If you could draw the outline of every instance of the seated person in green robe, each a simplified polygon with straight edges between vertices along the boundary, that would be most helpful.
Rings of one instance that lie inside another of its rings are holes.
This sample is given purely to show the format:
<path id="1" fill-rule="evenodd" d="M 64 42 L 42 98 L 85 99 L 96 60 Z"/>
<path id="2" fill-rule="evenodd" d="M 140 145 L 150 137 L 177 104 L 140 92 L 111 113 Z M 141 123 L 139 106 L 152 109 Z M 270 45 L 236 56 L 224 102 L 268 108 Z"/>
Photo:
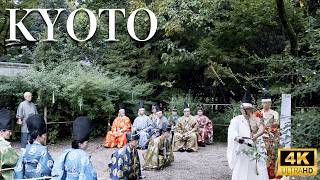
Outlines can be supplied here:
<path id="1" fill-rule="evenodd" d="M 158 137 L 150 141 L 149 144 L 148 148 L 146 152 L 143 157 L 144 157 L 144 170 L 158 170 L 170 165 L 174 160 L 174 158 L 170 139 L 170 133 L 171 129 L 172 128 L 168 127 L 166 129 L 162 130 L 161 131 L 161 135 Z"/>

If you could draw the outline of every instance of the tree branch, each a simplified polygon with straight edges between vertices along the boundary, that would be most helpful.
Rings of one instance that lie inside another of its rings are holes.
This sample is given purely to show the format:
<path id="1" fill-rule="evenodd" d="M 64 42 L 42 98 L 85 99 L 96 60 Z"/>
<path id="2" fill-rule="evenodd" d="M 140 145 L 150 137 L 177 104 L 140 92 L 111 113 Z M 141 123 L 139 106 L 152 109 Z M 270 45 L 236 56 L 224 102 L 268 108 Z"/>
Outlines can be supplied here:
<path id="1" fill-rule="evenodd" d="M 282 0 L 276 0 L 277 9 L 278 15 L 282 24 L 283 28 L 284 28 L 287 35 L 289 39 L 291 48 L 291 53 L 293 56 L 297 56 L 298 44 L 298 42 L 296 34 L 291 24 L 288 20 L 288 18 L 286 14 L 285 6 L 284 5 L 284 1 Z"/>

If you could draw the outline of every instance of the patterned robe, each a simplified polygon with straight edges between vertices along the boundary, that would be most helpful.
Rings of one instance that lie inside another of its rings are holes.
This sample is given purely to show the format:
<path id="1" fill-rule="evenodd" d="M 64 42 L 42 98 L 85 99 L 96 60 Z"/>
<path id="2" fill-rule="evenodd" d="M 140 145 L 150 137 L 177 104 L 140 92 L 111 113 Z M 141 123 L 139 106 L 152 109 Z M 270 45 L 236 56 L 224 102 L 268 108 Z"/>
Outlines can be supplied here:
<path id="1" fill-rule="evenodd" d="M 196 115 L 195 117 L 199 125 L 198 140 L 198 142 L 203 143 L 211 143 L 213 142 L 212 137 L 213 139 L 213 127 L 212 122 L 207 116 L 201 115 L 203 116 Z"/>
<path id="2" fill-rule="evenodd" d="M 139 135 L 140 136 L 139 141 L 139 146 L 143 148 L 145 148 L 150 137 L 151 136 L 152 122 L 149 117 L 145 115 L 141 116 L 139 115 L 134 121 L 133 125 L 132 126 L 132 132 L 136 131 Z"/>
<path id="3" fill-rule="evenodd" d="M 157 115 L 152 113 L 152 114 L 149 115 L 150 120 L 153 121 L 157 118 Z"/>
<path id="4" fill-rule="evenodd" d="M 172 127 L 172 125 L 175 126 L 176 125 L 179 118 L 179 116 L 178 115 L 174 116 L 171 115 L 168 120 L 168 122 Z"/>
<path id="5" fill-rule="evenodd" d="M 14 168 L 15 164 L 16 165 L 18 158 L 18 156 L 14 149 L 11 146 L 9 142 L 4 139 L 5 138 L 0 137 L 0 170 L 4 169 L 8 169 L 3 172 L 0 173 L 0 179 L 10 180 L 13 179 L 13 169 L 9 170 L 9 167 L 10 168 Z"/>
<path id="6" fill-rule="evenodd" d="M 187 117 L 183 116 L 179 118 L 176 127 L 176 129 L 173 140 L 173 151 L 177 151 L 182 148 L 191 149 L 194 151 L 196 151 L 198 150 L 197 139 L 198 128 L 198 124 L 194 117 L 190 115 L 191 116 Z"/>
<path id="7" fill-rule="evenodd" d="M 152 120 L 152 127 L 151 131 L 152 137 L 150 138 L 155 138 L 160 136 L 160 130 L 162 130 L 166 129 L 168 125 L 168 121 L 166 117 L 164 116 L 163 116 L 159 119 L 158 117 Z"/>
<path id="8" fill-rule="evenodd" d="M 174 157 L 173 153 L 170 139 L 165 137 L 161 135 L 150 142 L 147 150 L 143 157 L 144 157 L 144 168 L 145 170 L 156 169 L 161 169 L 164 167 L 168 166 L 174 161 Z"/>
<path id="9" fill-rule="evenodd" d="M 111 162 L 107 165 L 110 169 L 110 179 L 112 180 L 125 179 L 125 180 L 132 179 L 137 179 L 142 176 L 141 175 L 141 169 L 138 151 L 136 149 L 132 148 L 131 148 L 129 144 L 128 144 L 123 147 L 122 148 L 117 150 L 113 153 L 111 157 Z"/>
<path id="10" fill-rule="evenodd" d="M 25 150 L 19 158 L 18 162 L 14 170 L 15 174 L 15 179 L 37 178 L 47 176 L 51 176 L 51 172 L 53 165 L 54 162 L 51 156 L 48 151 L 47 147 L 40 144 L 36 142 L 32 143 L 34 144 L 29 144 L 27 145 Z"/>
<path id="11" fill-rule="evenodd" d="M 238 115 L 231 120 L 228 130 L 228 138 L 227 157 L 230 169 L 232 170 L 232 180 L 268 180 L 268 175 L 267 170 L 265 162 L 266 151 L 264 145 L 262 137 L 257 138 L 256 142 L 254 147 L 250 147 L 245 144 L 241 144 L 235 141 L 235 138 L 239 136 L 242 137 L 247 137 L 247 138 L 251 137 L 251 132 L 256 133 L 259 127 L 262 122 L 257 120 L 252 120 L 248 121 L 243 115 Z M 246 139 L 251 145 L 254 142 L 250 139 Z M 256 152 L 259 156 L 259 158 L 255 160 Z"/>
<path id="12" fill-rule="evenodd" d="M 277 172 L 276 166 L 277 160 L 277 154 L 279 143 L 280 138 L 279 121 L 279 114 L 275 111 L 270 109 L 269 111 L 264 111 L 264 110 L 256 112 L 257 116 L 264 119 L 264 121 L 266 128 L 263 137 L 267 152 L 267 162 L 268 174 L 270 179 L 279 178 L 281 178 L 276 176 Z"/>
<path id="13" fill-rule="evenodd" d="M 84 151 L 85 150 L 77 149 L 66 149 L 63 154 L 59 157 L 59 160 L 55 163 L 53 168 L 52 171 L 52 180 L 65 180 L 63 179 L 70 180 L 85 180 L 95 180 L 97 179 L 97 175 L 91 163 L 89 154 Z"/>
<path id="14" fill-rule="evenodd" d="M 126 116 L 120 117 L 122 116 L 118 116 L 113 122 L 111 130 L 107 134 L 104 142 L 104 146 L 110 148 L 114 148 L 116 145 L 118 148 L 122 148 L 127 142 L 126 134 L 130 132 L 131 130 L 131 123 L 130 119 Z"/>

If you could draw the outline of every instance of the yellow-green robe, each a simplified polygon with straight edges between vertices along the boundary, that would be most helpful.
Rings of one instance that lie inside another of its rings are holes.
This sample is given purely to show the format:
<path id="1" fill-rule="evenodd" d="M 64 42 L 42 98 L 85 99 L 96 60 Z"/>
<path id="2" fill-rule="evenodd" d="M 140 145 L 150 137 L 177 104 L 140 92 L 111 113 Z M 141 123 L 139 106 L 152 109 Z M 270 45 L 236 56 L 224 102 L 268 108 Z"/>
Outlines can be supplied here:
<path id="1" fill-rule="evenodd" d="M 144 168 L 145 170 L 158 169 L 162 169 L 162 168 L 170 165 L 174 160 L 174 158 L 170 139 L 165 137 L 163 136 L 165 135 L 162 135 L 150 141 L 150 142 L 147 150 L 143 157 L 144 157 Z"/>
<path id="2" fill-rule="evenodd" d="M 17 162 L 18 158 L 18 156 L 14 149 L 11 146 L 9 142 L 4 139 L 5 138 L 0 137 L 0 170 L 3 170 L 5 170 L 6 171 L 2 172 L 2 171 L 0 173 L 0 179 L 10 180 L 13 179 L 13 172 L 14 172 L 13 168 L 14 168 Z M 9 169 L 12 168 L 11 170 L 7 170 L 4 169 Z"/>
<path id="3" fill-rule="evenodd" d="M 198 123 L 194 117 L 190 115 L 189 117 L 181 116 L 178 120 L 175 131 L 173 141 L 173 151 L 177 151 L 182 148 L 188 149 L 192 149 L 193 151 L 197 151 L 198 149 L 197 139 L 198 127 Z"/>

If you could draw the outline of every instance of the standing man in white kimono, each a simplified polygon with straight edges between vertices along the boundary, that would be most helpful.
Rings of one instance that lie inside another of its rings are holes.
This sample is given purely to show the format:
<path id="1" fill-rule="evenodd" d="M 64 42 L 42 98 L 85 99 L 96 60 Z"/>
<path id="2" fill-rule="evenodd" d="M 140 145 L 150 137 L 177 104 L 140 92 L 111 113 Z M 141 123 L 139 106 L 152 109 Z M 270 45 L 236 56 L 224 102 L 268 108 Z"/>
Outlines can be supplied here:
<path id="1" fill-rule="evenodd" d="M 28 133 L 29 133 L 28 128 L 26 122 L 27 118 L 31 115 L 38 114 L 37 109 L 34 103 L 30 102 L 32 101 L 32 94 L 29 92 L 25 92 L 24 94 L 24 98 L 25 100 L 19 104 L 16 115 L 17 120 L 17 124 L 21 125 L 21 147 L 23 150 L 26 146 L 30 137 Z"/>
<path id="2" fill-rule="evenodd" d="M 138 148 L 141 149 L 145 149 L 147 148 L 147 144 L 150 137 L 151 136 L 152 122 L 149 117 L 145 115 L 145 112 L 144 105 L 143 101 L 140 101 L 138 115 L 138 117 L 136 117 L 132 126 L 132 131 L 130 132 L 137 132 L 138 135 L 139 133 L 139 143 Z"/>
<path id="3" fill-rule="evenodd" d="M 265 162 L 266 152 L 263 141 L 262 136 L 265 128 L 262 120 L 255 116 L 253 109 L 252 101 L 252 97 L 250 93 L 246 92 L 241 104 L 240 108 L 242 115 L 235 116 L 231 121 L 228 130 L 228 140 L 227 157 L 229 166 L 233 172 L 232 175 L 232 180 L 267 180 L 268 176 L 266 164 Z"/>

